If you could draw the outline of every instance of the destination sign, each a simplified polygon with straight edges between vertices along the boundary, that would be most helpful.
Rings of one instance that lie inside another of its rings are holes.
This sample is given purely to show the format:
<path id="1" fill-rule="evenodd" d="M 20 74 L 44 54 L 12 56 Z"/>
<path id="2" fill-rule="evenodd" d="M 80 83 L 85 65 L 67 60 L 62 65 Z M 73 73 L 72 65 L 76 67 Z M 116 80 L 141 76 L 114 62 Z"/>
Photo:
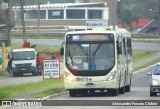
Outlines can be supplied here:
<path id="1" fill-rule="evenodd" d="M 102 40 L 106 41 L 109 40 L 113 40 L 113 35 L 109 34 L 87 34 L 83 35 L 85 34 L 82 34 L 78 35 L 70 35 L 67 37 L 67 41 L 104 41 Z"/>
<path id="2" fill-rule="evenodd" d="M 87 40 L 108 40 L 108 37 L 105 35 L 84 35 L 86 36 L 82 37 L 82 39 Z"/>

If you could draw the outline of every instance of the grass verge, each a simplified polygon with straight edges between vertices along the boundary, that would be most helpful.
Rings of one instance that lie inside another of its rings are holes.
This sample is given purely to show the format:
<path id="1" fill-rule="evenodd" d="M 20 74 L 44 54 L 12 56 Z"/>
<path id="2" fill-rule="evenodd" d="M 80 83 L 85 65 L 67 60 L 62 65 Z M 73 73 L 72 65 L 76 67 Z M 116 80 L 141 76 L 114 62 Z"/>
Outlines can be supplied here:
<path id="1" fill-rule="evenodd" d="M 157 55 L 158 51 L 146 51 L 134 50 L 133 53 L 133 63 L 136 63 L 144 60 L 148 58 L 153 57 Z"/>
<path id="2" fill-rule="evenodd" d="M 64 92 L 65 91 L 64 87 L 60 87 L 62 88 L 54 88 L 47 90 L 44 91 L 37 94 L 36 97 L 39 98 L 46 97 L 46 96 L 58 93 Z"/>
<path id="3" fill-rule="evenodd" d="M 158 39 L 153 40 L 152 38 L 151 40 L 149 39 L 144 40 L 146 39 L 138 39 L 134 40 L 133 38 L 133 42 L 137 42 L 146 43 L 160 43 L 160 39 L 156 40 Z"/>
<path id="4" fill-rule="evenodd" d="M 0 89 L 0 100 L 8 99 L 13 97 L 14 96 L 19 94 L 31 92 L 44 89 L 50 88 L 55 86 L 55 87 L 63 85 L 63 78 L 59 79 L 56 79 L 48 80 L 37 83 L 29 83 L 21 85 L 16 86 L 12 86 L 1 88 Z"/>
<path id="5" fill-rule="evenodd" d="M 155 60 L 145 64 L 146 65 L 141 65 L 143 66 L 133 68 L 133 71 L 137 71 L 142 69 L 145 68 L 149 67 L 150 66 L 159 62 L 160 62 L 160 59 L 156 60 Z"/>
<path id="6" fill-rule="evenodd" d="M 0 76 L 2 77 L 7 76 L 7 73 L 9 72 L 4 71 L 0 71 Z"/>
<path id="7" fill-rule="evenodd" d="M 60 51 L 60 47 L 56 47 L 46 46 L 37 45 L 36 48 L 36 49 L 40 56 L 43 56 L 48 58 L 52 56 L 53 54 L 54 56 L 54 52 L 59 52 Z M 22 45 L 20 44 L 12 44 L 12 51 L 14 49 L 21 48 Z"/>

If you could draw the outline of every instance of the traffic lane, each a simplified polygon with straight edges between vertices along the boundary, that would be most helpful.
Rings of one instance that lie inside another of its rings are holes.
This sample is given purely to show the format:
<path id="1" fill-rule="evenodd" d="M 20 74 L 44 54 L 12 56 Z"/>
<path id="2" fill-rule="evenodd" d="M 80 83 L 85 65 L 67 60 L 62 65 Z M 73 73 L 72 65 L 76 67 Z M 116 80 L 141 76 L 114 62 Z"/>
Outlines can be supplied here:
<path id="1" fill-rule="evenodd" d="M 135 74 L 133 75 L 131 85 L 132 83 L 132 87 L 149 87 L 150 85 L 150 75 L 147 75 L 148 72 L 152 72 L 153 68 L 152 66 L 151 68 L 144 70 L 137 74 Z"/>
<path id="2" fill-rule="evenodd" d="M 152 71 L 153 69 L 153 67 L 150 68 L 139 72 L 140 73 L 135 73 L 132 78 L 131 92 L 128 93 L 128 92 L 124 94 L 120 94 L 119 96 L 115 97 L 110 95 L 106 93 L 98 93 L 91 95 L 89 95 L 85 97 L 71 97 L 68 95 L 64 95 L 60 97 L 54 98 L 51 99 L 56 100 L 81 100 L 85 99 L 86 101 L 86 99 L 91 100 L 95 100 L 99 99 L 100 100 L 102 99 L 109 100 L 107 99 L 112 100 L 118 99 L 121 100 L 139 100 L 143 99 L 141 100 L 157 99 L 157 97 L 153 98 L 155 97 L 150 97 L 149 93 L 150 89 L 150 75 L 147 75 L 147 73 Z M 158 96 L 159 98 L 159 95 Z"/>
<path id="3" fill-rule="evenodd" d="M 22 77 L 13 77 L 2 79 L 0 81 L 0 88 L 3 87 L 12 86 L 19 85 L 27 83 L 36 83 L 40 81 L 44 81 L 42 80 L 42 76 L 32 76 L 32 74 L 28 73 L 30 74 L 25 75 Z"/>
<path id="4" fill-rule="evenodd" d="M 113 100 L 114 103 L 115 100 L 160 100 L 160 96 L 154 97 L 150 97 L 149 94 L 148 87 L 144 88 L 145 87 L 141 88 L 133 87 L 131 92 L 130 93 L 126 93 L 122 95 L 122 94 L 116 97 L 103 95 L 104 96 L 98 96 L 100 95 L 95 96 L 76 97 L 70 97 L 67 95 L 60 96 L 53 99 L 49 99 L 48 103 L 49 102 L 53 102 L 54 105 L 54 101 L 49 101 L 52 100 L 61 100 L 65 102 L 65 100 L 73 100 L 75 100 L 71 102 L 70 105 L 75 105 L 74 101 L 79 100 L 83 100 L 78 102 L 81 102 L 79 103 L 77 104 L 81 104 L 81 106 L 67 106 L 63 105 L 63 103 L 58 106 L 48 106 L 44 104 L 46 106 L 38 107 L 25 107 L 28 109 L 69 109 L 73 108 L 80 109 L 122 109 L 126 108 L 133 109 L 144 109 L 142 108 L 149 109 L 159 109 L 159 106 L 97 106 L 98 102 L 98 100 Z M 84 99 L 86 103 L 91 101 L 92 100 L 97 100 L 96 104 L 94 101 L 95 104 L 88 106 L 84 106 L 82 102 L 84 102 Z M 3 108 L 6 109 L 21 109 L 22 107 L 18 106 L 20 107 L 16 107 Z M 144 103 L 143 101 L 141 102 L 138 103 Z M 107 101 L 106 102 L 107 105 Z M 65 99 L 64 98 L 65 96 Z"/>
<path id="5" fill-rule="evenodd" d="M 155 51 L 156 50 L 160 50 L 160 44 L 152 43 L 144 43 L 136 42 L 132 42 L 133 47 L 132 45 L 133 50 L 151 50 Z"/>
<path id="6" fill-rule="evenodd" d="M 60 47 L 63 41 L 63 39 L 27 39 L 28 43 L 29 41 L 31 45 L 35 45 L 33 44 L 37 45 L 50 46 L 59 46 Z M 14 44 L 21 44 L 22 46 L 23 43 L 23 39 L 11 39 L 11 43 Z"/>

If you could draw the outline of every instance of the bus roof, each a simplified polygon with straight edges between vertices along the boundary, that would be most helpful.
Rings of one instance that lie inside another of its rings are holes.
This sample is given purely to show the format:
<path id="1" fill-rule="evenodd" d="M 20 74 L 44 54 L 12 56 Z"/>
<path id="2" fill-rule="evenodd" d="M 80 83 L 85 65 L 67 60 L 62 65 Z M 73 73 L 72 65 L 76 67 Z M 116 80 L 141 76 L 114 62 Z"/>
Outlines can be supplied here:
<path id="1" fill-rule="evenodd" d="M 65 34 L 79 34 L 92 33 L 111 33 L 115 34 L 117 32 L 115 30 L 111 30 L 101 29 L 92 29 L 94 30 L 90 30 L 78 31 L 68 32 Z"/>
<path id="2" fill-rule="evenodd" d="M 67 32 L 66 35 L 69 34 L 85 34 L 94 33 L 92 34 L 97 33 L 106 33 L 119 34 L 123 34 L 124 37 L 131 38 L 131 33 L 127 31 L 127 30 L 123 28 L 119 28 L 115 30 L 104 28 L 95 28 L 93 29 L 86 30 L 82 31 L 79 31 Z"/>

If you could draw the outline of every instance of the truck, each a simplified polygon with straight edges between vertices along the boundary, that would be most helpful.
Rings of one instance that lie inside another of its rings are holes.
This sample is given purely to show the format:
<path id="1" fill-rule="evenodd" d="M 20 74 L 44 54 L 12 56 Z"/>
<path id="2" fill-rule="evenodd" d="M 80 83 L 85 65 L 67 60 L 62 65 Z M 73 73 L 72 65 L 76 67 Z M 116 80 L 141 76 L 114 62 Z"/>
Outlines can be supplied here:
<path id="1" fill-rule="evenodd" d="M 38 54 L 35 49 L 36 48 L 20 48 L 18 49 L 14 49 L 12 52 L 12 56 L 11 58 L 12 62 L 11 66 L 12 64 L 12 68 L 11 70 L 13 74 L 14 77 L 19 76 L 23 76 L 23 74 L 28 73 L 33 73 L 31 74 L 35 76 L 41 74 L 41 65 L 38 64 L 37 59 L 39 55 Z"/>

